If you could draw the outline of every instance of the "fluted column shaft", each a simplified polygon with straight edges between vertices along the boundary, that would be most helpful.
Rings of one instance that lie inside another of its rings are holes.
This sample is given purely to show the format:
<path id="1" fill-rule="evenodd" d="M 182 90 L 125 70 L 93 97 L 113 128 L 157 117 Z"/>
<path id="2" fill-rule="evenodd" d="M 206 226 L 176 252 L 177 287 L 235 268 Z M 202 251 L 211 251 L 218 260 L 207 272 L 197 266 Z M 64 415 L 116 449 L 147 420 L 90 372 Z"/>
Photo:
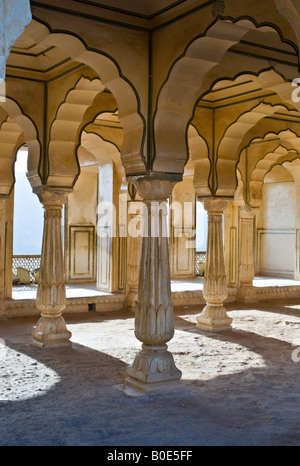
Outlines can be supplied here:
<path id="1" fill-rule="evenodd" d="M 62 313 L 66 306 L 65 276 L 63 254 L 61 227 L 62 207 L 66 200 L 68 193 L 59 191 L 39 190 L 37 193 L 44 208 L 44 226 L 40 273 L 37 294 L 36 305 L 41 314 L 40 318 L 33 333 L 33 344 L 42 347 L 55 347 L 70 346 L 70 340 L 71 334 L 67 329 L 63 318 Z"/>
<path id="2" fill-rule="evenodd" d="M 166 226 L 166 204 L 160 205 L 156 202 L 145 201 L 145 222 L 147 225 L 144 229 L 145 235 L 142 240 L 141 251 L 141 258 L 139 280 L 138 300 L 136 309 L 135 332 L 136 337 L 145 344 L 150 346 L 165 345 L 168 341 L 172 339 L 174 332 L 171 295 L 169 263 L 168 238 L 163 235 L 163 230 Z"/>
<path id="3" fill-rule="evenodd" d="M 167 228 L 166 220 L 167 210 L 165 200 L 171 191 L 172 186 L 171 182 L 157 181 L 151 181 L 151 186 L 137 183 L 137 189 L 140 195 L 144 200 L 143 229 L 139 278 L 139 286 L 135 320 L 135 334 L 138 340 L 142 342 L 142 349 L 136 356 L 132 365 L 128 367 L 125 385 L 130 386 L 145 392 L 151 392 L 170 388 L 181 376 L 181 372 L 176 368 L 172 355 L 167 349 L 166 343 L 171 340 L 174 334 L 173 309 L 171 298 L 171 293 Z M 152 195 L 155 199 L 148 199 Z"/>
<path id="4" fill-rule="evenodd" d="M 216 199 L 210 199 L 203 202 L 204 207 L 208 214 L 208 229 L 205 273 L 203 289 L 203 296 L 206 302 L 206 305 L 201 314 L 197 316 L 197 327 L 206 331 L 218 331 L 231 329 L 231 320 L 227 314 L 223 304 L 228 295 L 226 279 L 224 256 L 223 235 L 223 215 L 224 211 L 227 206 L 227 201 Z"/>

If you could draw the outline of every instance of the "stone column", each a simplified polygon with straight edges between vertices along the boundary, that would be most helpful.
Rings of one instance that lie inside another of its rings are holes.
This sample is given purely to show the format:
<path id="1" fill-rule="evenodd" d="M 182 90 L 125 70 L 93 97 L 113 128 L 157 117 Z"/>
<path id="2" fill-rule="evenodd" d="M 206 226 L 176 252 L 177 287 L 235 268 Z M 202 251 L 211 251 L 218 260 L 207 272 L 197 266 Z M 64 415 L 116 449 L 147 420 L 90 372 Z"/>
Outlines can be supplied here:
<path id="1" fill-rule="evenodd" d="M 62 313 L 66 306 L 65 276 L 64 265 L 62 241 L 61 224 L 62 208 L 70 191 L 64 190 L 53 190 L 40 188 L 35 190 L 44 208 L 44 225 L 41 264 L 39 281 L 37 293 L 36 304 L 39 311 L 41 311 L 41 316 L 32 334 L 33 338 L 32 343 L 42 348 L 63 347 L 67 347 L 71 346 L 70 338 L 72 334 L 67 330 Z"/>
<path id="2" fill-rule="evenodd" d="M 198 328 L 205 331 L 217 331 L 230 330 L 232 320 L 227 314 L 223 303 L 228 296 L 225 268 L 223 238 L 223 213 L 229 201 L 217 199 L 208 199 L 203 201 L 204 207 L 208 214 L 208 225 L 207 248 L 206 265 L 203 290 L 203 296 L 206 302 L 206 305 L 201 314 L 196 317 Z"/>
<path id="3" fill-rule="evenodd" d="M 171 340 L 174 334 L 173 309 L 171 298 L 171 292 L 168 243 L 166 217 L 166 200 L 170 195 L 174 182 L 163 180 L 145 180 L 134 181 L 139 194 L 144 201 L 143 230 L 141 249 L 141 260 L 140 265 L 138 298 L 136 306 L 135 327 L 135 334 L 138 340 L 142 342 L 142 349 L 136 356 L 132 365 L 128 367 L 125 385 L 146 392 L 154 392 L 159 390 L 172 388 L 175 382 L 181 378 L 181 372 L 176 367 L 172 355 L 167 349 L 166 343 Z"/>
<path id="4" fill-rule="evenodd" d="M 7 312 L 6 312 L 4 304 L 5 294 L 5 217 L 5 207 L 6 197 L 0 197 L 0 320 L 6 320 L 7 316 Z"/>
<path id="5" fill-rule="evenodd" d="M 139 201 L 130 201 L 128 204 L 128 225 L 127 248 L 127 267 L 126 290 L 126 307 L 134 312 L 138 294 L 139 274 L 140 263 L 141 247 L 142 223 L 142 213 L 143 203 Z"/>
<path id="6" fill-rule="evenodd" d="M 249 205 L 240 207 L 239 212 L 239 282 L 237 294 L 237 300 L 243 302 L 255 302 L 257 299 L 255 289 L 253 286 L 253 280 L 255 275 L 254 260 L 254 220 L 255 214 Z"/>

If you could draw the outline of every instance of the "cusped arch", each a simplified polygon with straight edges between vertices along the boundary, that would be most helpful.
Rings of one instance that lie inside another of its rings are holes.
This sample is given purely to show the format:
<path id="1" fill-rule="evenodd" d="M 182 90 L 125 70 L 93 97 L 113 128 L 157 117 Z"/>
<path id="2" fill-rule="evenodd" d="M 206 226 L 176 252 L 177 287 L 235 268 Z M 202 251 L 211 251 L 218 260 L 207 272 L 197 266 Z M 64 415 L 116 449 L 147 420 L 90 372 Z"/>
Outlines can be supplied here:
<path id="1" fill-rule="evenodd" d="M 50 139 L 48 149 L 48 172 L 46 175 L 48 185 L 61 186 L 67 187 L 73 185 L 77 178 L 80 170 L 77 158 L 76 159 L 75 150 L 77 138 L 81 125 L 84 124 L 86 111 L 93 105 L 98 95 L 102 93 L 105 88 L 99 79 L 91 79 L 81 77 L 74 88 L 67 93 L 65 100 L 58 109 L 55 119 L 52 124 L 50 134 Z"/>
<path id="2" fill-rule="evenodd" d="M 15 180 L 13 167 L 14 167 L 15 156 L 18 149 L 24 142 L 24 137 L 20 126 L 9 118 L 3 122 L 0 128 L 0 195 L 4 196 L 8 196 L 11 192 L 14 185 Z"/>
<path id="3" fill-rule="evenodd" d="M 28 150 L 28 165 L 27 176 L 33 188 L 35 186 L 41 183 L 40 172 L 41 146 L 36 127 L 30 118 L 22 112 L 21 108 L 16 101 L 7 96 L 4 101 L 0 101 L 0 105 L 5 111 L 9 117 L 10 121 L 18 126 L 22 132 L 23 136 L 22 142 L 26 143 Z M 11 171 L 13 167 L 15 152 L 11 159 Z M 16 146 L 19 144 L 16 141 Z"/>
<path id="4" fill-rule="evenodd" d="M 161 88 L 157 98 L 154 120 L 155 150 L 153 164 L 153 171 L 166 171 L 182 173 L 184 165 L 187 159 L 186 134 L 189 122 L 191 121 L 195 105 L 206 92 L 204 85 L 205 78 L 212 69 L 217 66 L 230 48 L 241 40 L 250 30 L 259 29 L 263 32 L 275 31 L 279 34 L 277 30 L 270 26 L 259 26 L 249 19 L 224 19 L 219 17 L 203 34 L 193 39 L 185 49 L 183 53 L 173 64 L 166 79 Z"/>
<path id="5" fill-rule="evenodd" d="M 124 141 L 122 151 L 122 160 L 127 174 L 145 173 L 145 165 L 145 160 L 143 148 L 145 136 L 145 119 L 140 109 L 140 102 L 138 93 L 133 84 L 123 74 L 119 64 L 113 57 L 103 51 L 90 49 L 86 43 L 74 34 L 70 34 L 63 32 L 55 32 L 48 26 L 34 19 L 31 26 L 33 29 L 33 38 L 44 45 L 51 46 L 55 46 L 67 52 L 74 61 L 85 64 L 92 68 L 99 76 L 103 85 L 111 92 L 117 101 L 119 112 L 119 116 L 124 132 Z"/>
<path id="6" fill-rule="evenodd" d="M 125 170 L 122 163 L 120 153 L 117 147 L 113 143 L 106 141 L 98 134 L 83 131 L 81 138 L 81 145 L 79 148 L 79 157 L 81 148 L 83 148 L 91 154 L 92 154 L 99 165 L 113 162 L 114 164 L 119 182 L 124 181 L 125 177 Z"/>
<path id="7" fill-rule="evenodd" d="M 236 168 L 238 164 L 241 151 L 244 145 L 244 138 L 249 130 L 264 118 L 270 116 L 279 111 L 287 110 L 286 106 L 282 105 L 276 105 L 261 103 L 256 105 L 250 110 L 239 116 L 236 121 L 229 126 L 219 144 L 217 151 L 217 155 L 216 170 L 217 178 L 216 195 L 232 197 L 236 188 Z"/>
<path id="8" fill-rule="evenodd" d="M 249 184 L 249 188 L 250 204 L 254 204 L 258 200 L 262 200 L 262 189 L 265 177 L 274 167 L 278 165 L 282 165 L 286 162 L 296 160 L 300 155 L 296 150 L 291 150 L 287 149 L 280 144 L 275 150 L 266 154 L 257 164 L 250 176 Z"/>
<path id="9" fill-rule="evenodd" d="M 261 200 L 261 191 L 263 180 L 267 172 L 275 165 L 285 160 L 285 157 L 289 158 L 297 157 L 300 152 L 300 136 L 290 129 L 286 129 L 277 132 L 269 131 L 262 136 L 252 139 L 242 150 L 239 165 L 241 173 L 244 172 L 243 180 L 245 185 L 244 194 L 246 201 L 254 205 L 257 200 Z M 247 162 L 247 167 L 246 171 L 241 169 L 245 163 L 245 155 L 248 151 Z"/>
<path id="10" fill-rule="evenodd" d="M 254 158 L 252 155 L 248 159 L 248 166 L 247 171 L 251 173 L 259 161 L 260 159 L 264 157 L 266 153 L 270 153 L 278 148 L 279 144 L 288 150 L 294 150 L 300 153 L 300 133 L 298 134 L 294 131 L 290 129 L 282 129 L 278 131 L 264 131 L 262 136 L 256 135 L 258 136 L 247 141 L 245 145 L 245 140 L 243 141 L 244 145 L 241 151 L 241 157 L 239 163 L 242 163 L 242 158 L 244 154 L 248 151 L 252 149 L 257 145 L 263 148 L 263 153 L 258 152 Z"/>

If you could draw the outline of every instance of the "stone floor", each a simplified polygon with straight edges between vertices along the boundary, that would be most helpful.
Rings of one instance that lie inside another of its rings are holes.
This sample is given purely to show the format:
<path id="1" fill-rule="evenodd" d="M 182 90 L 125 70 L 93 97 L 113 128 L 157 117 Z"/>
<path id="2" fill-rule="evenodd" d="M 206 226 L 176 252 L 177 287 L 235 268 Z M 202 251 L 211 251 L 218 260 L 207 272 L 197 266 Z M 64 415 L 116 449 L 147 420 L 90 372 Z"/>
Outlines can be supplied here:
<path id="1" fill-rule="evenodd" d="M 66 287 L 67 298 L 86 297 L 103 295 L 109 295 L 111 294 L 97 290 L 95 284 L 70 285 L 69 283 Z M 258 287 L 269 287 L 300 286 L 300 281 L 286 278 L 258 276 L 254 278 L 253 286 Z M 203 290 L 203 277 L 194 277 L 196 278 L 189 279 L 171 280 L 171 286 L 172 292 L 196 291 Z M 12 298 L 17 300 L 30 299 L 35 299 L 36 297 L 37 285 L 19 285 L 13 287 Z"/>
<path id="2" fill-rule="evenodd" d="M 133 396 L 123 391 L 123 380 L 127 365 L 131 363 L 140 346 L 134 335 L 134 318 L 125 312 L 89 313 L 65 316 L 68 328 L 72 333 L 72 349 L 41 350 L 30 344 L 31 332 L 37 318 L 16 318 L 0 322 L 0 446 L 34 445 L 163 446 L 234 445 L 300 445 L 300 348 L 300 300 L 264 302 L 248 306 L 232 303 L 226 307 L 233 320 L 233 330 L 217 334 L 201 334 L 195 326 L 195 317 L 202 309 L 175 311 L 175 335 L 169 345 L 177 366 L 182 372 L 181 386 L 177 390 L 142 396 Z"/>

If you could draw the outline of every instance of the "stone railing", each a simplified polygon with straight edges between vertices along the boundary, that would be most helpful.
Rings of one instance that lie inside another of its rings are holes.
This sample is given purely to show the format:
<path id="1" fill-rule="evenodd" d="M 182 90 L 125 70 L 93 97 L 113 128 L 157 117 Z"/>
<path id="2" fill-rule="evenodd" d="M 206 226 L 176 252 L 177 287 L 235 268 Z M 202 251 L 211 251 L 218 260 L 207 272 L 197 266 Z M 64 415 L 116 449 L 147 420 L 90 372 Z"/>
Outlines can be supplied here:
<path id="1" fill-rule="evenodd" d="M 206 256 L 206 252 L 204 251 L 196 251 L 195 254 L 195 275 L 198 276 L 204 276 L 205 268 Z"/>
<path id="2" fill-rule="evenodd" d="M 36 273 L 40 267 L 41 257 L 40 255 L 13 255 L 12 260 L 12 271 L 16 281 L 23 283 L 34 282 L 36 281 Z M 25 276 L 27 271 L 27 277 Z M 18 271 L 19 268 L 19 273 Z"/>

